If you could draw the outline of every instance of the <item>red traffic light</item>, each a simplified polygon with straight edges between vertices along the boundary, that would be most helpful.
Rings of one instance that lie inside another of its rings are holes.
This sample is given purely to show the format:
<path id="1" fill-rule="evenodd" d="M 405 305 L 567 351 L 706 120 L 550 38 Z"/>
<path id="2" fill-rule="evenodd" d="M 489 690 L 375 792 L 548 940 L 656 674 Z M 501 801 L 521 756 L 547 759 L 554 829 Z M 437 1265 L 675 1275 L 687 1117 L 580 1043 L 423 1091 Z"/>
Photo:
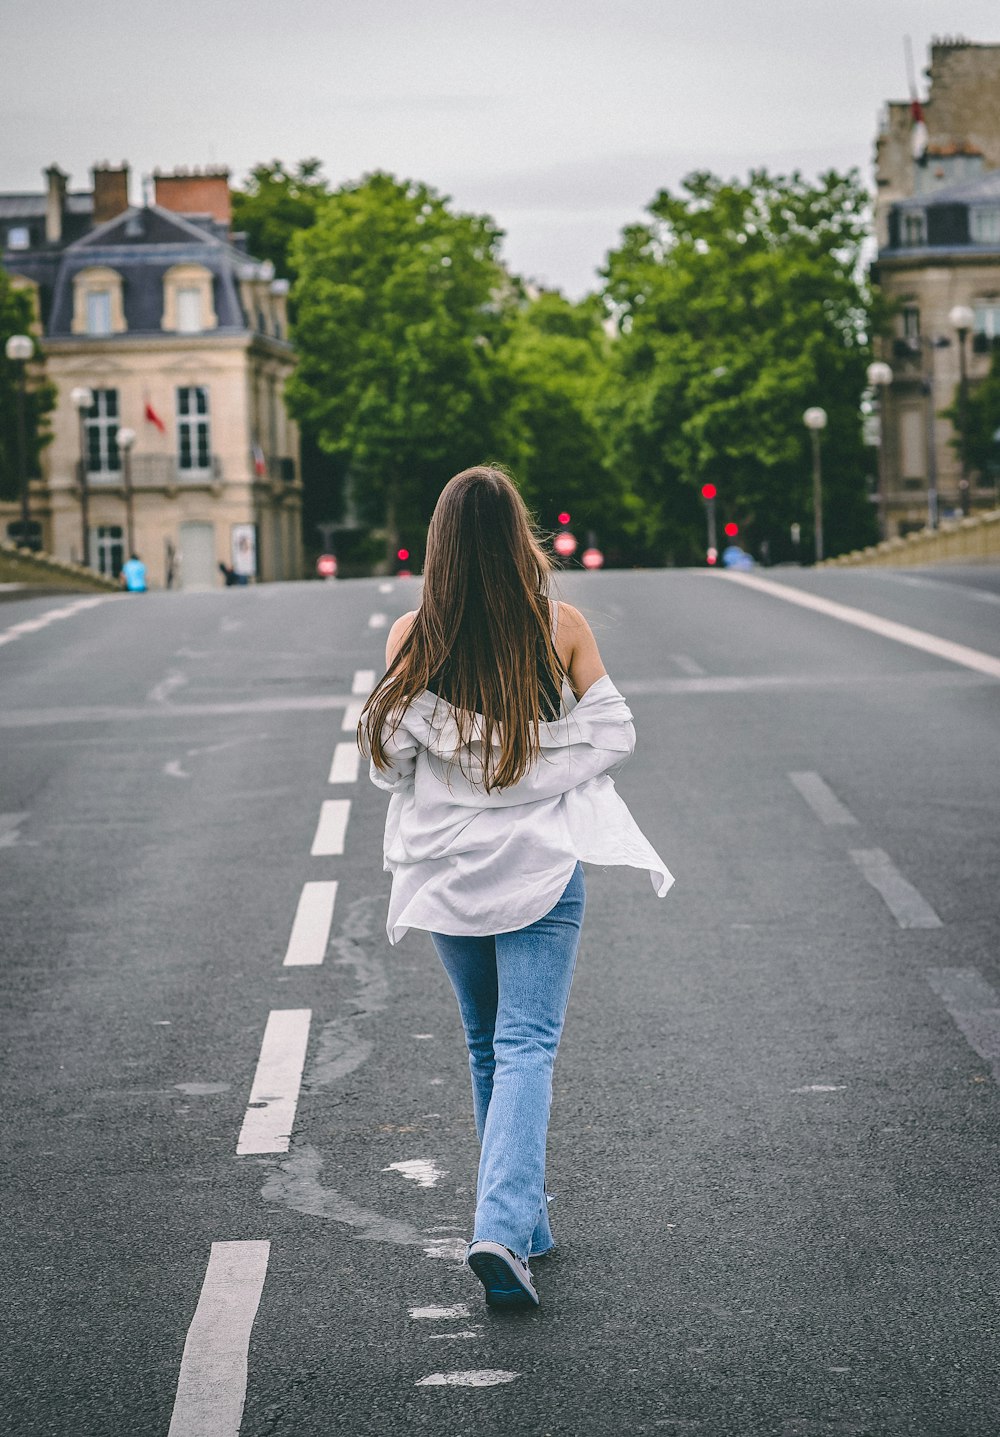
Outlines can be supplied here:
<path id="1" fill-rule="evenodd" d="M 333 554 L 325 553 L 320 555 L 317 561 L 317 571 L 320 576 L 324 578 L 332 578 L 336 576 L 338 567 L 337 560 Z"/>
<path id="2" fill-rule="evenodd" d="M 725 523 L 724 530 L 727 537 L 734 538 L 739 534 L 739 526 L 734 522 Z"/>
<path id="3" fill-rule="evenodd" d="M 410 558 L 409 550 L 405 548 L 400 548 L 397 552 L 397 559 L 403 563 Z"/>
<path id="4" fill-rule="evenodd" d="M 553 541 L 553 546 L 557 554 L 563 557 L 570 557 L 576 550 L 578 545 L 575 536 L 568 531 L 564 530 L 557 534 Z"/>
<path id="5" fill-rule="evenodd" d="M 596 570 L 602 567 L 604 563 L 604 553 L 595 547 L 589 547 L 581 554 L 581 561 L 585 569 L 592 570 Z"/>
<path id="6" fill-rule="evenodd" d="M 571 514 L 567 511 L 562 511 L 557 515 L 559 524 L 565 526 L 569 524 L 571 519 Z"/>
<path id="7" fill-rule="evenodd" d="M 715 484 L 707 483 L 701 487 L 701 494 L 704 500 L 710 500 L 715 499 L 717 495 L 717 490 Z"/>

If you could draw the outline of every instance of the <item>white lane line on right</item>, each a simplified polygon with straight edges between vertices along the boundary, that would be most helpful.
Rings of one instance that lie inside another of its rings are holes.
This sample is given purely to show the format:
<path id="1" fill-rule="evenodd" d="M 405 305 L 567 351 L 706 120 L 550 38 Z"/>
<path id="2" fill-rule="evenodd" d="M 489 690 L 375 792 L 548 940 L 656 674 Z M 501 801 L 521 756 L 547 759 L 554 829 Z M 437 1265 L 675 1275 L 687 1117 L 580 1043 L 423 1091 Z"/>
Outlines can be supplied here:
<path id="1" fill-rule="evenodd" d="M 668 657 L 680 671 L 691 677 L 701 677 L 705 675 L 705 669 L 688 656 L 684 654 L 669 654 Z"/>
<path id="2" fill-rule="evenodd" d="M 850 850 L 850 856 L 865 878 L 880 895 L 901 928 L 931 929 L 943 926 L 940 917 L 918 891 L 898 870 L 884 851 L 878 848 L 867 850 Z"/>
<path id="3" fill-rule="evenodd" d="M 842 804 L 818 773 L 811 771 L 789 772 L 788 777 L 800 794 L 822 823 L 828 826 L 841 825 L 857 825 L 857 820 L 849 810 Z"/>
<path id="4" fill-rule="evenodd" d="M 357 782 L 359 771 L 360 753 L 356 742 L 340 742 L 336 744 L 328 779 L 329 784 Z"/>
<path id="5" fill-rule="evenodd" d="M 379 584 L 378 589 L 379 593 L 384 594 L 389 594 L 393 592 L 394 586 L 392 582 L 383 582 Z"/>
<path id="6" fill-rule="evenodd" d="M 464 1386 L 477 1387 L 497 1385 L 514 1381 L 519 1374 L 507 1370 L 487 1369 L 483 1370 L 444 1372 L 433 1373 L 417 1381 L 415 1386 Z"/>
<path id="7" fill-rule="evenodd" d="M 251 1333 L 261 1297 L 271 1247 L 269 1241 L 226 1241 L 213 1243 L 204 1282 L 184 1346 L 177 1389 L 168 1437 L 238 1437 L 246 1399 L 248 1351 Z"/>
<path id="8" fill-rule="evenodd" d="M 887 620 L 863 610 L 826 599 L 816 595 L 752 575 L 728 571 L 719 577 L 839 620 L 1000 680 L 1000 659 L 969 647 L 945 640 L 903 624 Z"/>
<path id="9" fill-rule="evenodd" d="M 328 945 L 338 885 L 336 880 L 306 882 L 300 895 L 283 966 L 302 966 L 317 965 L 323 962 Z"/>
<path id="10" fill-rule="evenodd" d="M 274 1010 L 269 1014 L 247 1108 L 237 1146 L 237 1155 L 287 1153 L 294 1121 L 309 1035 L 312 1010 L 306 1009 Z"/>
<path id="11" fill-rule="evenodd" d="M 388 617 L 383 613 L 376 613 L 370 615 L 367 626 L 371 629 L 380 629 L 386 627 L 388 623 Z"/>
<path id="12" fill-rule="evenodd" d="M 346 829 L 350 813 L 351 799 L 333 799 L 323 801 L 317 826 L 311 849 L 311 856 L 338 856 L 344 853 Z"/>
<path id="13" fill-rule="evenodd" d="M 360 720 L 364 704 L 362 700 L 356 699 L 348 702 L 345 708 L 341 728 L 341 732 L 351 732 L 355 731 Z"/>
<path id="14" fill-rule="evenodd" d="M 355 672 L 352 684 L 352 694 L 357 695 L 368 696 L 374 686 L 376 675 L 374 670 L 362 669 Z"/>
<path id="15" fill-rule="evenodd" d="M 926 977 L 931 987 L 943 1002 L 953 1020 L 975 1052 L 989 1064 L 994 1078 L 1000 1083 L 1000 996 L 975 967 L 946 967 L 927 970 Z"/>

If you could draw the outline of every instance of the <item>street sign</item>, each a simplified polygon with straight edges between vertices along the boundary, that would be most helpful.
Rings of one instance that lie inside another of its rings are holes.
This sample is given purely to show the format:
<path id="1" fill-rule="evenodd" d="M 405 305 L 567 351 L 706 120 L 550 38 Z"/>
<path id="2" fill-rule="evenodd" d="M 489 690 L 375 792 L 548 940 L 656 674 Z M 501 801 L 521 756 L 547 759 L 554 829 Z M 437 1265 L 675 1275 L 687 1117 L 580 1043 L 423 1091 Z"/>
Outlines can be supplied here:
<path id="1" fill-rule="evenodd" d="M 604 556 L 602 552 L 595 547 L 591 547 L 583 551 L 581 558 L 582 565 L 589 570 L 595 570 L 601 568 L 604 563 Z"/>
<path id="2" fill-rule="evenodd" d="M 323 579 L 331 579 L 336 577 L 338 566 L 336 557 L 332 554 L 327 553 L 321 555 L 317 561 L 317 572 Z"/>
<path id="3" fill-rule="evenodd" d="M 563 530 L 556 534 L 553 544 L 556 553 L 563 557 L 569 557 L 576 551 L 578 544 L 574 535 L 569 530 Z"/>

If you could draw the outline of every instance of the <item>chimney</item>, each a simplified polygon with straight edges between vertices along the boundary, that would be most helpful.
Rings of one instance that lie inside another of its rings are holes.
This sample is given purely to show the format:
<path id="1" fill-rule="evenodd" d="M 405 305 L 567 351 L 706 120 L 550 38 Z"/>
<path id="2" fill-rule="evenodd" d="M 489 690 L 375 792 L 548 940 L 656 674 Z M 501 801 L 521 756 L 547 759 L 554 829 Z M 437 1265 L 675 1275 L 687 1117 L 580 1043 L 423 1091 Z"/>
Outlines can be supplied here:
<path id="1" fill-rule="evenodd" d="M 129 169 L 124 160 L 119 168 L 112 168 L 107 162 L 94 166 L 92 171 L 93 185 L 93 224 L 99 225 L 120 215 L 129 208 L 128 184 L 129 180 Z"/>
<path id="2" fill-rule="evenodd" d="M 46 226 L 46 241 L 55 244 L 61 243 L 68 176 L 60 170 L 58 166 L 54 164 L 45 171 L 47 183 Z"/>
<path id="3" fill-rule="evenodd" d="M 228 169 L 211 167 L 204 169 L 176 169 L 170 174 L 154 171 L 155 203 L 163 208 L 184 215 L 206 215 L 228 227 L 231 222 L 231 206 Z"/>

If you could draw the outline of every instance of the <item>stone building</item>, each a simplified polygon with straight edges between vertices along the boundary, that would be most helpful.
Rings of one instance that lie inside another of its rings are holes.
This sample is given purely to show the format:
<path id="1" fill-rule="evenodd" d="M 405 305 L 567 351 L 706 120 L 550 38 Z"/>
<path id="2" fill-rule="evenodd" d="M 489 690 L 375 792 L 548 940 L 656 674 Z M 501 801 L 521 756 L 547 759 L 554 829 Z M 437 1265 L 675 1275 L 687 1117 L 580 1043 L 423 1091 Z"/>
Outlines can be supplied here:
<path id="1" fill-rule="evenodd" d="M 879 356 L 890 365 L 893 380 L 881 393 L 881 486 L 886 535 L 904 534 L 925 526 L 936 507 L 941 515 L 997 504 L 996 474 L 964 474 L 954 428 L 943 411 L 961 403 L 964 372 L 966 392 L 986 375 L 1000 330 L 1000 47 L 947 38 L 932 43 L 922 126 L 911 102 L 888 103 L 876 145 L 876 231 L 879 254 L 872 273 L 892 308 L 892 333 Z M 954 323 L 965 309 L 967 325 Z"/>
<path id="2" fill-rule="evenodd" d="M 287 331 L 286 282 L 245 252 L 240 236 L 232 235 L 228 172 L 212 170 L 153 175 L 150 202 L 130 205 L 128 168 L 95 167 L 91 192 L 72 192 L 57 166 L 46 171 L 47 191 L 37 195 L 0 195 L 0 234 L 4 266 L 16 285 L 29 288 L 36 302 L 37 337 L 58 396 L 42 479 L 32 485 L 31 508 L 42 525 L 42 545 L 57 557 L 88 561 L 105 572 L 118 573 L 132 529 L 134 547 L 147 564 L 152 584 L 202 588 L 222 583 L 220 563 L 267 580 L 301 576 L 301 502 L 297 431 L 286 411 L 282 390 L 295 362 Z M 92 391 L 91 406 L 80 412 L 70 397 L 79 388 Z M 136 435 L 127 452 L 119 442 L 119 429 Z M 17 514 L 0 514 L 9 534 Z"/>

